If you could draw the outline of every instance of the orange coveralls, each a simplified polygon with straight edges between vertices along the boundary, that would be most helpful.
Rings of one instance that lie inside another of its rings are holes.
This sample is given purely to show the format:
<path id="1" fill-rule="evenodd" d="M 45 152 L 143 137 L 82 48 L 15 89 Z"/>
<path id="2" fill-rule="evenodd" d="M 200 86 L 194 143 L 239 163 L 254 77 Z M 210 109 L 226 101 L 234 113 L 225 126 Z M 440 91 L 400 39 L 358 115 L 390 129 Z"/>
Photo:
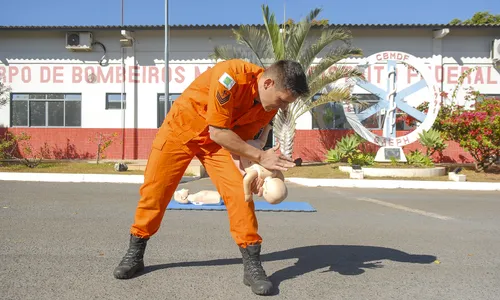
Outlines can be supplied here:
<path id="1" fill-rule="evenodd" d="M 196 78 L 192 83 L 173 104 L 154 140 L 144 175 L 144 182 L 140 189 L 140 199 L 136 210 L 134 223 L 131 227 L 131 234 L 141 237 L 149 237 L 156 233 L 159 228 L 165 211 L 184 173 L 194 156 L 200 160 L 226 205 L 230 224 L 230 233 L 237 245 L 244 248 L 248 245 L 262 242 L 261 236 L 257 233 L 258 227 L 254 209 L 254 202 L 244 202 L 243 178 L 233 161 L 230 153 L 209 138 L 208 125 L 232 129 L 244 140 L 253 139 L 259 131 L 271 121 L 277 111 L 265 112 L 261 104 L 253 101 L 258 97 L 257 82 L 265 69 L 241 60 L 230 60 L 217 64 Z"/>

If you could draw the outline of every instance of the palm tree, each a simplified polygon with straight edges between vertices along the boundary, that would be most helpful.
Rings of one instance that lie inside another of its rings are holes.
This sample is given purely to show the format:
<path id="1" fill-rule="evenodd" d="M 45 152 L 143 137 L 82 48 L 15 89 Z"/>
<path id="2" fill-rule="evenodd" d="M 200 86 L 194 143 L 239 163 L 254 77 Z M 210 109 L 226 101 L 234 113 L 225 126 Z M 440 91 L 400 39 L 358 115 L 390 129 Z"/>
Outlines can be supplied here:
<path id="1" fill-rule="evenodd" d="M 331 86 L 326 93 L 321 93 L 327 86 L 344 78 L 350 79 L 362 77 L 362 72 L 355 68 L 348 68 L 342 65 L 336 66 L 331 72 L 329 69 L 343 59 L 354 56 L 362 56 L 362 50 L 350 46 L 351 33 L 341 28 L 328 29 L 323 28 L 319 37 L 311 44 L 306 41 L 308 36 L 315 24 L 315 20 L 322 9 L 314 9 L 303 19 L 297 23 L 289 22 L 280 26 L 276 21 L 274 13 L 270 14 L 268 6 L 263 5 L 262 10 L 265 28 L 259 28 L 248 25 L 243 25 L 233 30 L 238 46 L 227 45 L 216 46 L 211 57 L 215 59 L 227 60 L 236 58 L 243 59 L 264 67 L 276 61 L 283 59 L 291 59 L 299 62 L 306 72 L 310 90 L 310 94 L 299 99 L 289 106 L 287 110 L 279 110 L 274 120 L 273 132 L 280 144 L 281 153 L 292 158 L 296 122 L 299 117 L 317 106 L 334 101 L 356 102 L 351 93 L 351 88 L 350 84 Z M 316 62 L 318 54 L 327 49 L 326 55 Z M 340 41 L 343 45 L 328 49 L 329 45 Z M 318 97 L 313 97 L 318 94 L 322 94 Z"/>

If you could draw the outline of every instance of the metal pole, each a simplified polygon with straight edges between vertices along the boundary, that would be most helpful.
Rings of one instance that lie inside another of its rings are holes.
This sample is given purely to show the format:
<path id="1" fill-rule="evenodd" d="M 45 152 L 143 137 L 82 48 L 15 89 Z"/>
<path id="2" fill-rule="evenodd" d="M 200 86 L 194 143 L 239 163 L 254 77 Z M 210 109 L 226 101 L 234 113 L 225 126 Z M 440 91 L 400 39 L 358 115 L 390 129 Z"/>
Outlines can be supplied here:
<path id="1" fill-rule="evenodd" d="M 125 55 L 126 51 L 124 47 L 122 47 L 121 50 L 121 57 L 122 79 L 122 85 L 120 101 L 121 100 L 120 106 L 121 110 L 122 132 L 122 161 L 124 160 L 125 138 L 125 112 L 124 105 L 125 83 L 125 64 L 124 59 L 125 61 Z M 122 28 L 123 30 L 124 22 L 124 0 L 122 0 L 121 22 Z"/>
<path id="2" fill-rule="evenodd" d="M 168 0 L 165 0 L 165 26 L 164 37 L 165 47 L 164 51 L 165 71 L 165 94 L 164 98 L 165 102 L 164 104 L 165 110 L 165 115 L 167 114 L 170 109 L 169 92 L 169 68 L 168 41 L 169 37 L 168 8 Z"/>

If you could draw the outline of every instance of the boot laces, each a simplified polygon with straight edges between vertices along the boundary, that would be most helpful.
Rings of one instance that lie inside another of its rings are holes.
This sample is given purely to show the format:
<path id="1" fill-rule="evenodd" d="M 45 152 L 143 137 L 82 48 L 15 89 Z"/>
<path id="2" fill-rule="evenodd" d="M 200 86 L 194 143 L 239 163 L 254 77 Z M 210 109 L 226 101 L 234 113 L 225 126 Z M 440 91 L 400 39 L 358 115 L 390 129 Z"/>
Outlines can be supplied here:
<path id="1" fill-rule="evenodd" d="M 126 253 L 122 260 L 122 264 L 128 264 L 132 262 L 139 261 L 141 260 L 140 256 L 143 249 L 139 246 L 135 246 L 137 247 L 130 247 Z"/>
<path id="2" fill-rule="evenodd" d="M 266 273 L 261 264 L 260 260 L 253 258 L 248 261 L 248 271 L 252 277 L 258 280 L 265 280 L 268 278 L 267 277 Z"/>

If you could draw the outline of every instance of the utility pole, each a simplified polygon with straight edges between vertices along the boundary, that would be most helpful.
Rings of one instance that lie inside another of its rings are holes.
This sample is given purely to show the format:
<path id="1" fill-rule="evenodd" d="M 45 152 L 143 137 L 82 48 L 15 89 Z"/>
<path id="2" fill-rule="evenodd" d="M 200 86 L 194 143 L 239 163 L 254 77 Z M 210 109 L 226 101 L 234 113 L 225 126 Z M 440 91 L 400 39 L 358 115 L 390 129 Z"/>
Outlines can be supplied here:
<path id="1" fill-rule="evenodd" d="M 169 92 L 169 64 L 168 45 L 169 33 L 168 12 L 168 0 L 165 0 L 165 29 L 164 33 L 165 47 L 164 51 L 165 69 L 165 94 L 164 98 L 165 102 L 164 104 L 165 110 L 165 115 L 167 114 L 170 109 Z"/>

